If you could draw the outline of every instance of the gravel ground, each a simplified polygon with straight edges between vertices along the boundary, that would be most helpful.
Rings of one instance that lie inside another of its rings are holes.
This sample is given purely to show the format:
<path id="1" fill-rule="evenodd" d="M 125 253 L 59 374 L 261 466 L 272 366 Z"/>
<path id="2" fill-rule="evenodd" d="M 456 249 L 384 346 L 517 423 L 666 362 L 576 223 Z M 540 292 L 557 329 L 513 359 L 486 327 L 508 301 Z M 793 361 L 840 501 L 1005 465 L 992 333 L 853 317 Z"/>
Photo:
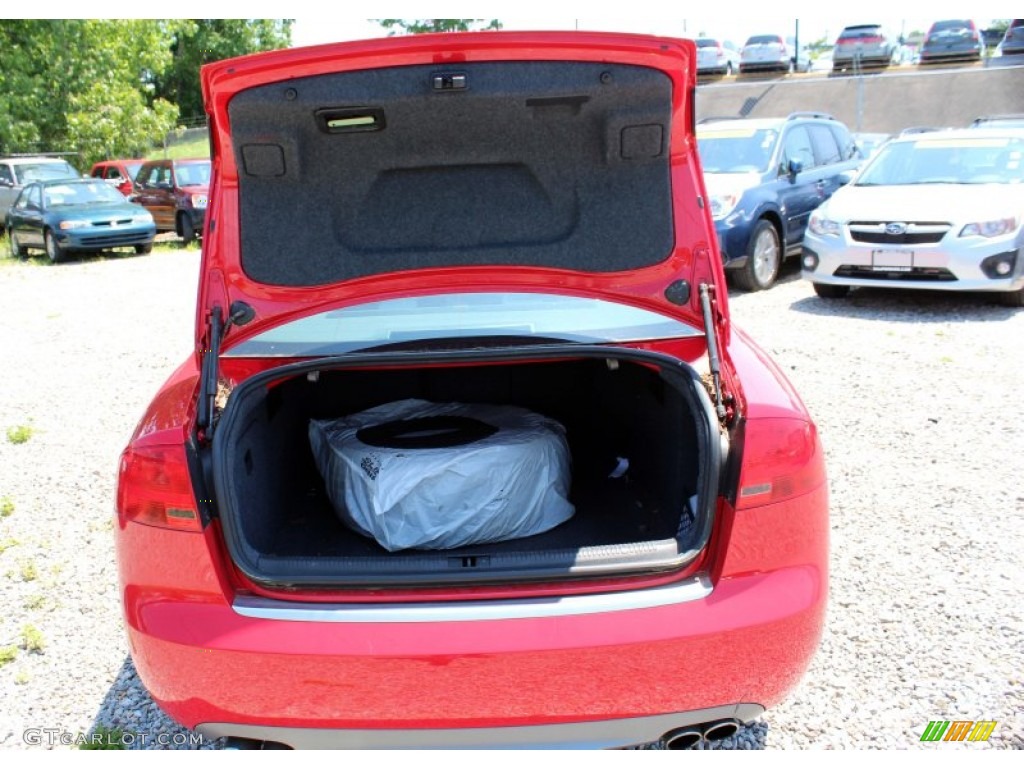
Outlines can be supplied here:
<path id="1" fill-rule="evenodd" d="M 800 686 L 779 706 L 724 745 L 743 748 L 906 747 L 941 749 L 1024 747 L 1024 558 L 1019 554 L 1024 537 L 1024 444 L 1018 397 L 1024 389 L 1024 312 L 991 305 L 982 297 L 865 290 L 844 301 L 824 302 L 791 272 L 771 292 L 732 296 L 733 317 L 778 361 L 816 416 L 826 445 L 832 495 L 832 605 L 822 645 Z M 111 518 L 117 457 L 141 412 L 165 377 L 190 351 L 198 260 L 195 250 L 49 267 L 0 262 L 0 357 L 0 467 L 0 747 L 20 748 L 35 741 L 56 746 L 100 725 L 138 735 L 133 747 L 179 742 L 185 733 L 162 715 L 141 687 L 128 657 L 117 596 Z M 999 721 L 987 744 L 919 744 L 924 725 L 935 719 Z M 31 428 L 29 440 L 15 445 L 2 433 L 17 425 Z"/>

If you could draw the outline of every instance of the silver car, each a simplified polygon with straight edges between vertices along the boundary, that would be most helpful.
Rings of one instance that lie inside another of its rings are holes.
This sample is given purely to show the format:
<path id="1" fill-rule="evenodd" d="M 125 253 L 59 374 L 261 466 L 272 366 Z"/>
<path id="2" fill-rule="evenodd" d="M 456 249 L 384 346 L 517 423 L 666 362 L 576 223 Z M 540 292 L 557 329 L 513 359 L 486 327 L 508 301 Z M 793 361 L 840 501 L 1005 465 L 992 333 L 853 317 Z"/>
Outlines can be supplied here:
<path id="1" fill-rule="evenodd" d="M 896 49 L 895 43 L 891 41 L 881 26 L 877 24 L 863 24 L 849 26 L 843 29 L 836 41 L 833 51 L 833 71 L 838 72 L 850 69 L 888 67 L 892 62 Z"/>
<path id="2" fill-rule="evenodd" d="M 44 157 L 19 156 L 19 157 L 0 158 L 0 228 L 4 225 L 9 210 L 25 185 L 33 181 L 44 181 L 80 177 L 79 172 L 65 160 L 54 157 Z"/>
<path id="3" fill-rule="evenodd" d="M 896 287 L 955 291 L 989 291 L 1004 304 L 1024 307 L 1024 129 L 986 130 L 960 129 L 913 134 L 890 141 L 864 166 L 852 183 L 841 189 L 812 214 L 803 240 L 802 276 L 813 283 L 815 293 L 824 298 L 842 298 L 853 286 Z"/>
<path id="4" fill-rule="evenodd" d="M 727 76 L 739 71 L 740 59 L 740 52 L 731 41 L 709 38 L 699 38 L 694 41 L 697 48 L 697 75 L 709 75 L 718 74 Z"/>

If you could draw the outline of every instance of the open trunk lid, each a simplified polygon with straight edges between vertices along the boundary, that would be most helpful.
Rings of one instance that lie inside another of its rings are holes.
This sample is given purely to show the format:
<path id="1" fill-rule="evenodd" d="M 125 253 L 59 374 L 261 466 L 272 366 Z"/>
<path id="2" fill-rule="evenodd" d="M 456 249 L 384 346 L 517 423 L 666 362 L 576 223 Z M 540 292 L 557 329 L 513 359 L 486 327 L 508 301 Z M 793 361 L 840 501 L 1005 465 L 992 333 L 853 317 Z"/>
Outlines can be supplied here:
<path id="1" fill-rule="evenodd" d="M 210 314 L 217 306 L 225 319 L 233 305 L 246 308 L 247 323 L 224 336 L 222 351 L 273 326 L 313 313 L 376 299 L 459 291 L 531 291 L 604 298 L 657 312 L 702 327 L 697 285 L 722 283 L 693 137 L 694 48 L 691 42 L 631 35 L 562 33 L 484 33 L 407 37 L 284 51 L 208 64 L 201 73 L 215 158 L 196 327 L 197 354 L 211 347 Z"/>

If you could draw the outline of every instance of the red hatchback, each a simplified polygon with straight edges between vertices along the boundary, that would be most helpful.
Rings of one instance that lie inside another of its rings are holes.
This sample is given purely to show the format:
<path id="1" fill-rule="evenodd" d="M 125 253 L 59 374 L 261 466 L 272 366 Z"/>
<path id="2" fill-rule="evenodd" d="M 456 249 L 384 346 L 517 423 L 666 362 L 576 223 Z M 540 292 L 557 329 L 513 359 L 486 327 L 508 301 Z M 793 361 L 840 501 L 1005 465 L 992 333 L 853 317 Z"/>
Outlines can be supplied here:
<path id="1" fill-rule="evenodd" d="M 209 65 L 201 73 L 215 151 L 196 320 L 195 350 L 158 393 L 121 457 L 116 532 L 125 617 L 135 666 L 156 701 L 177 721 L 204 734 L 303 747 L 623 746 L 663 739 L 676 748 L 726 736 L 782 699 L 798 681 L 819 643 L 826 603 L 828 517 L 824 459 L 814 423 L 781 371 L 730 321 L 725 284 L 694 137 L 695 48 L 691 41 L 628 35 L 569 33 L 484 33 L 394 38 L 261 54 Z M 467 431 L 427 417 L 371 425 L 371 415 L 412 402 L 443 408 L 506 408 L 533 415 L 560 441 L 568 461 L 548 461 L 528 443 L 511 441 L 482 467 L 461 458 L 458 450 L 499 430 L 483 417 Z M 526 500 L 562 488 L 559 524 L 523 535 L 474 539 L 476 517 L 526 515 Z M 355 522 L 366 490 L 372 520 L 419 533 L 427 517 L 464 543 L 395 547 Z M 352 421 L 361 459 L 343 472 L 325 471 L 316 431 Z M 439 451 L 453 451 L 444 469 L 464 490 L 447 496 L 422 487 Z M 388 461 L 398 461 L 416 490 L 395 486 Z M 524 455 L 531 468 L 509 478 Z"/>

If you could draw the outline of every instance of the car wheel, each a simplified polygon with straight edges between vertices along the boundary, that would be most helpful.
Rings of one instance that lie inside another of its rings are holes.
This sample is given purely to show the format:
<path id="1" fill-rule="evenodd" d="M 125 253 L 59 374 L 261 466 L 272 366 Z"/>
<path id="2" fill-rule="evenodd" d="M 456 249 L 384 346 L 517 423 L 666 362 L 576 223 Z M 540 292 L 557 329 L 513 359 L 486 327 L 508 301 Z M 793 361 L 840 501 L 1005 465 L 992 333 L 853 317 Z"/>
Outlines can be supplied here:
<path id="1" fill-rule="evenodd" d="M 179 218 L 179 232 L 184 244 L 187 245 L 191 244 L 196 238 L 196 231 L 190 216 L 186 215 L 181 215 Z"/>
<path id="2" fill-rule="evenodd" d="M 11 257 L 17 259 L 25 258 L 27 254 L 18 242 L 16 237 L 13 231 L 8 231 L 8 235 Z"/>
<path id="3" fill-rule="evenodd" d="M 44 236 L 45 248 L 47 255 L 52 263 L 59 263 L 64 260 L 66 253 L 65 249 L 58 244 L 55 238 L 50 230 L 46 230 Z"/>
<path id="4" fill-rule="evenodd" d="M 1012 307 L 1024 307 L 1024 289 L 1008 292 L 998 294 L 999 301 L 1002 305 Z"/>
<path id="5" fill-rule="evenodd" d="M 846 297 L 850 290 L 850 286 L 842 285 L 837 285 L 814 283 L 813 288 L 815 292 L 819 297 L 827 299 L 840 299 Z"/>
<path id="6" fill-rule="evenodd" d="M 140 255 L 144 254 L 148 254 L 152 252 L 153 246 L 153 242 L 143 244 L 139 244 L 134 246 L 135 253 Z"/>
<path id="7" fill-rule="evenodd" d="M 737 284 L 746 291 L 757 291 L 769 288 L 774 284 L 779 270 L 782 254 L 778 232 L 772 223 L 762 218 L 757 224 L 748 244 L 746 264 L 734 273 Z"/>

